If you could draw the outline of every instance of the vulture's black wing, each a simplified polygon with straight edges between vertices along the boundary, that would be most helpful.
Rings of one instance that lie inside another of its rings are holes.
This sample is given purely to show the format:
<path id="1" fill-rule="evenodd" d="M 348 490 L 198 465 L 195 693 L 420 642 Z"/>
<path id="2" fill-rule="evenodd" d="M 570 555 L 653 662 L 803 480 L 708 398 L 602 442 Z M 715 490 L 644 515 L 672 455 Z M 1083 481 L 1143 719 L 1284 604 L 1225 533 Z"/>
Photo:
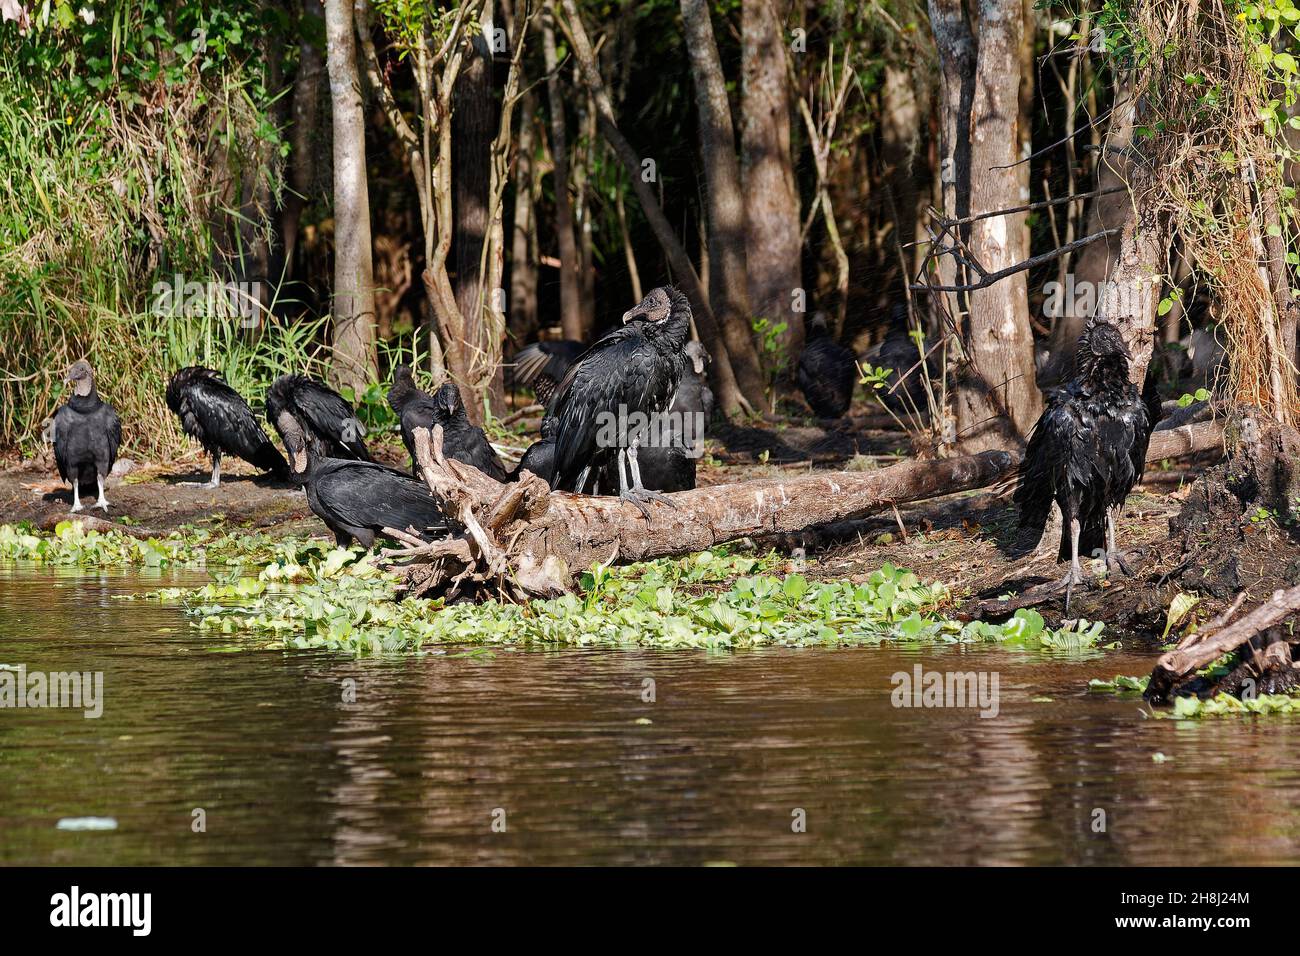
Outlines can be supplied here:
<path id="1" fill-rule="evenodd" d="M 340 525 L 378 530 L 386 526 L 402 531 L 412 526 L 423 534 L 437 535 L 446 530 L 448 523 L 436 501 L 423 483 L 407 475 L 374 463 L 333 460 L 323 464 L 313 476 L 314 493 Z"/>
<path id="2" fill-rule="evenodd" d="M 655 351 L 646 345 L 638 322 L 618 327 L 592 345 L 569 369 L 557 387 L 550 405 L 551 413 L 559 421 L 555 455 L 555 487 L 568 489 L 598 452 L 613 450 L 616 446 L 598 447 L 598 434 L 604 421 L 601 413 L 618 415 L 619 411 L 656 410 L 663 407 L 675 382 L 665 380 L 659 372 Z"/>
<path id="3" fill-rule="evenodd" d="M 1014 499 L 1020 510 L 1020 527 L 1040 532 L 1044 528 L 1059 489 L 1070 480 L 1070 471 L 1080 445 L 1085 439 L 1082 425 L 1066 388 L 1052 397 L 1032 431 L 1020 469 L 1020 480 Z M 1088 480 L 1088 475 L 1076 474 L 1081 483 Z"/>
<path id="4" fill-rule="evenodd" d="M 177 373 L 168 387 L 167 402 L 179 416 L 186 433 L 200 440 L 209 452 L 221 451 L 239 457 L 259 468 L 283 476 L 288 474 L 287 462 L 271 442 L 242 396 L 216 374 L 200 368 L 197 373 L 181 377 L 186 370 Z"/>
<path id="5" fill-rule="evenodd" d="M 364 461 L 373 461 L 363 440 L 366 431 L 352 407 L 339 393 L 319 382 L 305 376 L 298 376 L 292 391 L 293 405 L 308 427 L 328 442 L 331 457 Z"/>

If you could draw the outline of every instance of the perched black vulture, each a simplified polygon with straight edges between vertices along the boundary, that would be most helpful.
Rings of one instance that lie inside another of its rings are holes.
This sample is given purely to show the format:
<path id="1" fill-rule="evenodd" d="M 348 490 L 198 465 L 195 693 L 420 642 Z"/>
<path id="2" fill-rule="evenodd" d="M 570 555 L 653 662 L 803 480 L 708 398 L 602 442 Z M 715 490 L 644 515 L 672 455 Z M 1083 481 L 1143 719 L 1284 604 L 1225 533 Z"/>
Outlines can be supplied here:
<path id="1" fill-rule="evenodd" d="M 841 418 L 850 407 L 858 374 L 854 354 L 832 338 L 824 315 L 818 312 L 808 324 L 806 344 L 797 365 L 797 381 L 811 409 L 820 418 Z"/>
<path id="2" fill-rule="evenodd" d="M 271 386 L 266 399 L 266 417 L 277 429 L 280 413 L 287 410 L 302 423 L 314 455 L 319 458 L 329 457 L 373 462 L 363 440 L 366 430 L 353 409 L 342 396 L 324 384 L 305 375 L 290 374 L 282 376 Z"/>
<path id="3" fill-rule="evenodd" d="M 639 420 L 665 411 L 678 385 L 686 362 L 683 350 L 690 334 L 691 308 L 685 295 L 670 286 L 653 289 L 641 303 L 623 315 L 623 324 L 597 341 L 571 366 L 552 397 L 549 414 L 559 421 L 556 443 L 554 487 L 572 491 L 585 491 L 590 478 L 611 466 L 618 468 L 620 496 L 635 503 L 648 518 L 645 501 L 663 497 L 643 485 L 637 461 L 637 446 L 645 443 L 635 433 Z M 630 486 L 622 466 L 625 459 L 631 477 Z"/>
<path id="4" fill-rule="evenodd" d="M 281 479 L 288 478 L 289 469 L 285 460 L 264 431 L 245 400 L 226 382 L 219 372 L 198 366 L 181 368 L 170 379 L 166 392 L 167 406 L 180 418 L 184 432 L 199 441 L 213 459 L 211 479 L 204 487 L 215 488 L 220 485 L 220 466 L 223 453 L 234 455 Z"/>
<path id="5" fill-rule="evenodd" d="M 524 470 L 528 470 L 550 483 L 554 477 L 555 449 L 555 439 L 558 433 L 559 421 L 553 417 L 546 417 L 541 424 L 540 438 L 528 447 L 515 470 L 508 476 L 511 481 L 517 480 Z"/>
<path id="6" fill-rule="evenodd" d="M 535 342 L 519 350 L 514 357 L 512 382 L 515 387 L 531 387 L 539 403 L 546 405 L 558 384 L 564 377 L 570 367 L 587 348 L 583 343 L 571 340 Z"/>
<path id="7" fill-rule="evenodd" d="M 414 439 L 415 428 L 423 427 L 432 430 L 435 423 L 443 427 L 443 456 L 474 466 L 499 482 L 508 480 L 507 472 L 481 429 L 471 424 L 461 402 L 458 388 L 451 382 L 444 383 L 433 396 L 417 388 L 410 366 L 401 365 L 395 369 L 393 385 L 388 394 L 389 404 L 399 416 L 403 441 L 411 457 L 412 473 L 418 476 Z"/>
<path id="8" fill-rule="evenodd" d="M 104 495 L 104 481 L 110 473 L 116 459 L 122 436 L 120 419 L 113 407 L 100 399 L 95 387 L 93 370 L 87 361 L 79 360 L 68 368 L 65 383 L 73 386 L 73 395 L 55 414 L 50 428 L 59 475 L 73 488 L 73 512 L 82 511 L 80 492 L 82 486 L 95 487 L 98 493 L 96 506 L 107 512 L 109 504 Z"/>
<path id="9" fill-rule="evenodd" d="M 1083 581 L 1079 555 L 1104 555 L 1108 568 L 1125 567 L 1116 544 L 1116 519 L 1128 495 L 1143 474 L 1147 449 L 1159 407 L 1151 376 L 1143 397 L 1129 380 L 1129 354 L 1117 327 L 1110 322 L 1093 319 L 1085 329 L 1078 344 L 1078 375 L 1053 395 L 1030 436 L 1015 497 L 1020 509 L 1020 527 L 1042 532 L 1054 501 L 1062 513 L 1063 531 L 1058 559 L 1071 561 L 1066 578 L 1068 608 L 1070 587 Z"/>
<path id="10" fill-rule="evenodd" d="M 694 489 L 696 485 L 696 465 L 703 452 L 703 439 L 714 408 L 713 394 L 707 383 L 706 367 L 712 358 L 699 342 L 691 341 L 685 347 L 687 362 L 678 386 L 669 404 L 668 413 L 664 418 L 665 428 L 658 443 L 650 443 L 639 450 L 638 460 L 642 482 L 647 489 L 664 492 L 674 492 Z"/>
<path id="11" fill-rule="evenodd" d="M 408 475 L 376 463 L 316 456 L 306 426 L 287 410 L 281 409 L 274 423 L 288 452 L 294 478 L 302 483 L 311 509 L 333 532 L 339 545 L 346 546 L 355 540 L 365 547 L 371 547 L 377 537 L 390 537 L 383 529 L 410 530 L 425 540 L 435 540 L 447 530 L 448 524 L 438 504 L 424 483 Z"/>
<path id="12" fill-rule="evenodd" d="M 916 339 L 905 324 L 893 328 L 880 343 L 868 350 L 862 357 L 864 362 L 876 367 L 890 370 L 883 387 L 875 391 L 875 396 L 890 410 L 900 416 L 918 414 L 923 420 L 928 419 L 929 407 L 927 400 L 925 378 L 938 372 L 930 358 L 922 364 L 921 355 L 929 350 L 924 338 L 919 351 Z"/>

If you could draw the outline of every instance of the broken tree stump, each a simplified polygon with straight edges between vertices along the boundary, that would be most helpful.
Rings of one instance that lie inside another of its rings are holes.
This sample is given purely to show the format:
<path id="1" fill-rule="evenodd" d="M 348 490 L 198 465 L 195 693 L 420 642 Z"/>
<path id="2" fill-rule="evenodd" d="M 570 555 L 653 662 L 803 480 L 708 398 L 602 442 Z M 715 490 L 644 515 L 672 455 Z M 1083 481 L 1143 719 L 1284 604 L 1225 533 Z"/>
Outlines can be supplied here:
<path id="1" fill-rule="evenodd" d="M 1269 599 L 1236 620 L 1231 620 L 1243 602 L 1242 595 L 1221 615 L 1207 624 L 1204 629 L 1188 636 L 1175 649 L 1164 654 L 1159 658 L 1150 678 L 1145 696 L 1152 703 L 1165 703 L 1169 698 L 1175 685 L 1224 655 L 1238 649 L 1300 609 L 1300 585 L 1289 589 L 1275 591 Z M 1261 660 L 1261 667 L 1281 662 L 1281 652 L 1276 650 L 1267 653 Z M 1284 662 L 1292 667 L 1289 654 Z"/>

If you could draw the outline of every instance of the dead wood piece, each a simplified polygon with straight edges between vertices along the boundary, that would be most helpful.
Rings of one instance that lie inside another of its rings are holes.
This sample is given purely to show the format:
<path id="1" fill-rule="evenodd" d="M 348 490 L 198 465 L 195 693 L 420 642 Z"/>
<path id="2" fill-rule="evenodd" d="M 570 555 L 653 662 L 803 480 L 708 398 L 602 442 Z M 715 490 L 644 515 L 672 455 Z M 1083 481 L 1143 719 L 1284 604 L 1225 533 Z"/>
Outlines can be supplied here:
<path id="1" fill-rule="evenodd" d="M 1288 589 L 1275 591 L 1271 597 L 1243 616 L 1212 631 L 1208 626 L 1203 634 L 1191 635 L 1176 648 L 1160 657 L 1151 675 L 1146 695 L 1153 702 L 1164 702 L 1175 684 L 1227 653 L 1237 649 L 1258 635 L 1300 609 L 1300 585 Z M 1212 624 L 1228 620 L 1222 615 Z"/>

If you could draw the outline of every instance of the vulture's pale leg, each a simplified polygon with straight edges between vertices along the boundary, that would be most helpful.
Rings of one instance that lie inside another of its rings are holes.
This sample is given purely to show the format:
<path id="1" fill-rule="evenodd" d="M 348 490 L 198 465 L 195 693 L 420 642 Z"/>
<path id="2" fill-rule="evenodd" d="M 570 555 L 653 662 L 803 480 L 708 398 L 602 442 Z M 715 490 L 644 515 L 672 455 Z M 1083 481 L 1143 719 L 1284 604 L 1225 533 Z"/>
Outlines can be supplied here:
<path id="1" fill-rule="evenodd" d="M 1117 518 L 1122 506 L 1107 508 L 1106 546 L 1106 565 L 1109 573 L 1114 573 L 1117 569 L 1127 576 L 1131 576 L 1132 572 L 1117 546 Z"/>
<path id="2" fill-rule="evenodd" d="M 630 450 L 620 449 L 618 457 L 619 491 L 619 497 L 634 504 L 649 523 L 650 513 L 641 497 L 636 491 L 634 487 L 629 487 L 625 457 L 630 458 Z"/>
<path id="3" fill-rule="evenodd" d="M 107 514 L 109 503 L 105 497 L 104 492 L 104 475 L 97 475 L 98 497 L 96 507 L 100 508 Z"/>
<path id="4" fill-rule="evenodd" d="M 1065 608 L 1065 614 L 1068 615 L 1071 601 L 1073 586 L 1083 583 L 1084 579 L 1079 560 L 1079 549 L 1080 523 L 1077 517 L 1072 516 L 1069 521 L 1068 526 L 1070 537 L 1071 566 L 1064 579 L 1066 589 Z"/>
<path id="5" fill-rule="evenodd" d="M 660 502 L 674 508 L 677 507 L 670 497 L 658 491 L 645 488 L 642 482 L 637 457 L 638 440 L 634 439 L 632 444 L 627 450 L 627 456 L 633 482 L 632 491 L 644 501 L 648 500 Z"/>
<path id="6" fill-rule="evenodd" d="M 210 480 L 201 487 L 212 489 L 218 488 L 220 484 L 220 475 L 221 453 L 222 452 L 218 451 L 213 454 L 213 466 Z"/>
<path id="7" fill-rule="evenodd" d="M 73 496 L 73 504 L 71 508 L 71 512 L 76 513 L 84 509 L 81 503 L 79 493 L 79 476 L 75 475 L 72 482 Z"/>

